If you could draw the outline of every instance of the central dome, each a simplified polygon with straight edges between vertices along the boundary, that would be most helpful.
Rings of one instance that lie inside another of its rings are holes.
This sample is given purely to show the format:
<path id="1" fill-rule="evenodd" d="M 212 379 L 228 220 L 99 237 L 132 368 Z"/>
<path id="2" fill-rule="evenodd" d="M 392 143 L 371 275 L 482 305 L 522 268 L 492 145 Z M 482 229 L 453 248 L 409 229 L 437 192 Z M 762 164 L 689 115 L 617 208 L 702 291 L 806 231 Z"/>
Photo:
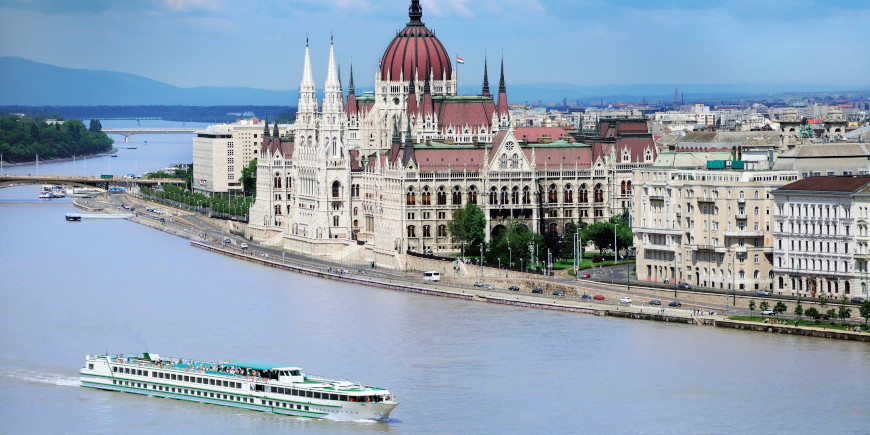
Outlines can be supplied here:
<path id="1" fill-rule="evenodd" d="M 418 0 L 413 0 L 409 10 L 410 21 L 403 30 L 398 33 L 387 48 L 381 60 L 380 75 L 381 80 L 388 80 L 397 81 L 401 79 L 408 82 L 416 71 L 415 81 L 425 81 L 427 63 L 433 71 L 433 79 L 437 81 L 452 79 L 452 64 L 445 48 L 434 34 L 421 21 L 422 11 Z"/>

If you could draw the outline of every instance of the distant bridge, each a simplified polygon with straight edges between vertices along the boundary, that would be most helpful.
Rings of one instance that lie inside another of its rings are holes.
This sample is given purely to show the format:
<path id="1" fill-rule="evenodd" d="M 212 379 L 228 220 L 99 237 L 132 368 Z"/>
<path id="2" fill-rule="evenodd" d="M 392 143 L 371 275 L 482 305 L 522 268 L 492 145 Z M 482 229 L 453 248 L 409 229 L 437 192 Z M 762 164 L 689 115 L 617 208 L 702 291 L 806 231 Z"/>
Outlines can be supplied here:
<path id="1" fill-rule="evenodd" d="M 124 178 L 112 176 L 112 178 L 72 176 L 66 175 L 4 175 L 0 177 L 0 188 L 26 184 L 39 184 L 62 185 L 85 187 L 96 187 L 106 190 L 112 186 L 127 186 L 131 185 L 148 186 L 157 186 L 166 184 L 178 186 L 183 186 L 186 181 L 181 179 L 159 178 Z"/>
<path id="2" fill-rule="evenodd" d="M 122 135 L 128 138 L 133 135 L 140 134 L 186 134 L 193 133 L 202 128 L 162 128 L 156 127 L 140 128 L 103 128 L 102 131 L 107 134 L 115 134 Z"/>

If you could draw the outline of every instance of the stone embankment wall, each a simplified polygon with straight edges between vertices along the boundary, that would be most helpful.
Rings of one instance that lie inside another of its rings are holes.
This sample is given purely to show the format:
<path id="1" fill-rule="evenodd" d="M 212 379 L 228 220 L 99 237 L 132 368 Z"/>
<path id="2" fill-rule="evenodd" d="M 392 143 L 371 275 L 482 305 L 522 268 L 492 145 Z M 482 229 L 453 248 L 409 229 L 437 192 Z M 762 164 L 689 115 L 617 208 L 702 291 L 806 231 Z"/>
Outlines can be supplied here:
<path id="1" fill-rule="evenodd" d="M 866 333 L 827 329 L 812 327 L 768 324 L 753 322 L 749 322 L 729 320 L 713 320 L 713 326 L 722 327 L 761 332 L 776 333 L 807 336 L 823 338 L 836 339 L 865 342 L 870 342 L 870 334 Z"/>

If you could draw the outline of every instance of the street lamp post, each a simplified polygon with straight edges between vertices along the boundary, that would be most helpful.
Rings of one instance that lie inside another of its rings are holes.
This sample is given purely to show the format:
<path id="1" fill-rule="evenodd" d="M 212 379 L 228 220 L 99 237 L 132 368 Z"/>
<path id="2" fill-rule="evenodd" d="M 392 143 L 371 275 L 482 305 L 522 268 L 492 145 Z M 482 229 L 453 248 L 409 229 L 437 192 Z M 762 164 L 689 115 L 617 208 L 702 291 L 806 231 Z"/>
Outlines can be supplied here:
<path id="1" fill-rule="evenodd" d="M 480 255 L 480 266 L 479 264 L 480 270 L 480 275 L 482 278 L 483 274 L 483 252 L 484 246 L 482 242 L 480 245 L 481 252 Z"/>
<path id="2" fill-rule="evenodd" d="M 509 252 L 509 267 L 512 267 L 512 250 L 510 246 L 508 246 Z"/>

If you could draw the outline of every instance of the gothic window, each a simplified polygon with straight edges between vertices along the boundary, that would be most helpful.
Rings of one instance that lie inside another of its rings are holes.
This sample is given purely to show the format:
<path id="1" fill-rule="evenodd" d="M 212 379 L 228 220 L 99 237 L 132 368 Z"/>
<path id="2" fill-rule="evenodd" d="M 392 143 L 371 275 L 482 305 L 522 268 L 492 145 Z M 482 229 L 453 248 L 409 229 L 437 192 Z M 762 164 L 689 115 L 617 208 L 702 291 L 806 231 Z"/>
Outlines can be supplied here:
<path id="1" fill-rule="evenodd" d="M 573 202 L 573 192 L 571 184 L 569 184 L 565 186 L 564 195 L 564 202 L 569 204 Z"/>
<path id="2" fill-rule="evenodd" d="M 473 204 L 477 204 L 477 190 L 476 186 L 473 185 L 469 187 L 468 194 L 468 202 Z"/>
<path id="3" fill-rule="evenodd" d="M 416 201 L 416 194 L 412 185 L 408 189 L 406 196 L 406 205 L 415 205 Z"/>
<path id="4" fill-rule="evenodd" d="M 632 193 L 632 183 L 630 180 L 626 182 L 626 194 L 631 195 Z"/>
<path id="5" fill-rule="evenodd" d="M 511 159 L 511 168 L 514 169 L 518 169 L 519 167 L 519 159 L 518 154 L 514 153 Z"/>
<path id="6" fill-rule="evenodd" d="M 407 234 L 409 238 L 413 238 L 416 237 L 415 230 L 415 226 L 413 225 L 409 225 L 407 228 Z"/>
<path id="7" fill-rule="evenodd" d="M 623 181 L 620 184 L 620 189 L 621 195 L 625 195 L 626 193 L 626 183 L 627 182 Z"/>
<path id="8" fill-rule="evenodd" d="M 457 185 L 456 187 L 455 185 L 452 194 L 452 204 L 455 205 L 461 205 L 461 187 Z"/>
<path id="9" fill-rule="evenodd" d="M 508 159 L 506 154 L 502 154 L 499 159 L 499 167 L 502 169 L 506 169 L 508 164 Z"/>
<path id="10" fill-rule="evenodd" d="M 501 189 L 500 203 L 498 204 L 503 205 L 508 204 L 508 191 L 506 186 L 503 186 Z"/>
<path id="11" fill-rule="evenodd" d="M 281 188 L 282 182 L 282 180 L 279 173 L 276 173 L 273 182 L 273 187 L 277 189 L 277 188 Z"/>
<path id="12" fill-rule="evenodd" d="M 422 205 L 431 205 L 431 193 L 428 186 L 424 186 L 421 196 L 422 201 Z"/>
<path id="13" fill-rule="evenodd" d="M 430 226 L 428 225 L 424 225 L 423 228 L 423 237 L 431 237 L 430 230 Z"/>
<path id="14" fill-rule="evenodd" d="M 551 184 L 548 190 L 548 203 L 557 203 L 558 201 L 556 185 L 555 184 Z"/>
<path id="15" fill-rule="evenodd" d="M 525 186 L 523 189 L 522 204 L 527 205 L 531 204 L 530 195 L 530 190 L 528 186 Z"/>
<path id="16" fill-rule="evenodd" d="M 438 237 L 446 237 L 447 235 L 446 225 L 439 225 L 437 229 L 438 233 Z"/>
<path id="17" fill-rule="evenodd" d="M 358 220 L 354 219 L 356 220 L 353 220 L 353 226 L 354 228 L 358 228 L 359 226 Z"/>
<path id="18" fill-rule="evenodd" d="M 604 202 L 602 185 L 599 183 L 600 184 L 596 184 L 594 191 L 594 202 L 595 202 L 599 203 Z"/>
<path id="19" fill-rule="evenodd" d="M 339 225 L 339 216 L 333 216 L 333 225 L 334 227 L 338 227 Z"/>
<path id="20" fill-rule="evenodd" d="M 353 210 L 353 216 L 357 216 L 358 212 L 358 208 L 356 207 L 354 207 Z"/>
<path id="21" fill-rule="evenodd" d="M 341 185 L 338 181 L 334 181 L 332 185 L 332 197 L 334 198 L 338 198 L 340 194 L 340 189 Z"/>
<path id="22" fill-rule="evenodd" d="M 437 193 L 437 205 L 447 205 L 447 194 L 446 190 L 444 186 L 439 186 Z"/>
<path id="23" fill-rule="evenodd" d="M 512 189 L 511 196 L 511 204 L 519 204 L 519 188 L 515 185 Z"/>
<path id="24" fill-rule="evenodd" d="M 579 194 L 579 202 L 584 203 L 588 203 L 588 195 L 587 188 L 586 184 L 582 184 L 580 187 Z"/>

